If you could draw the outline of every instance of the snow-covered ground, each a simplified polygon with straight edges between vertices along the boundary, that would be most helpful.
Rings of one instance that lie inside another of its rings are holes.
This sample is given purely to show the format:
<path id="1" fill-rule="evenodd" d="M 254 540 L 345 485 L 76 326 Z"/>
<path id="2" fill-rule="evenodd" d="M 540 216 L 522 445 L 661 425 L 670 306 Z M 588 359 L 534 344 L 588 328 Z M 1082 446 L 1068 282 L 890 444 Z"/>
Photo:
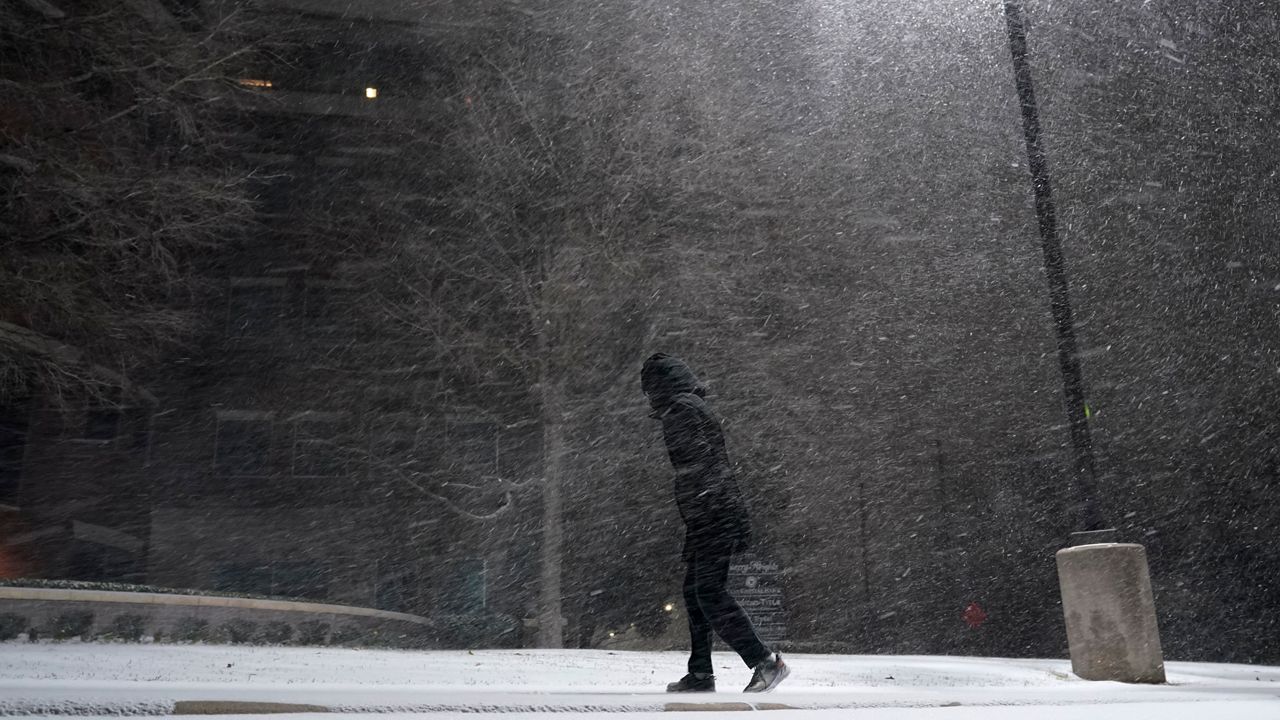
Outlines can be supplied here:
<path id="1" fill-rule="evenodd" d="M 60 714 L 86 716 L 171 713 L 177 701 L 281 702 L 325 706 L 344 713 L 430 714 L 435 718 L 503 712 L 541 714 L 554 712 L 650 714 L 674 709 L 668 703 L 737 703 L 719 711 L 700 712 L 699 720 L 739 717 L 730 708 L 752 709 L 768 703 L 796 709 L 772 709 L 771 720 L 870 718 L 881 720 L 1003 720 L 1010 717 L 1043 720 L 1210 720 L 1280 720 L 1280 668 L 1170 662 L 1168 686 L 1136 686 L 1082 681 L 1071 675 L 1068 661 L 937 657 L 790 655 L 793 675 L 778 691 L 764 697 L 741 694 L 750 672 L 729 654 L 717 655 L 718 694 L 673 697 L 662 692 L 666 682 L 682 675 L 684 658 L 681 654 L 595 651 L 468 651 L 433 652 L 279 647 L 201 646 L 0 642 L 0 715 Z"/>

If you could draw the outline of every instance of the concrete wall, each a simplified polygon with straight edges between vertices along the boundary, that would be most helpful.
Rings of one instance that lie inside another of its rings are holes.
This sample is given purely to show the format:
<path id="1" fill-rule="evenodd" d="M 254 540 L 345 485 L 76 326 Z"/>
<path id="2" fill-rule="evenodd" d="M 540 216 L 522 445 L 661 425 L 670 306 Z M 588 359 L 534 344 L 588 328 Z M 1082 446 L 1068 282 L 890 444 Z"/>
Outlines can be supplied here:
<path id="1" fill-rule="evenodd" d="M 526 559 L 511 556 L 509 539 L 497 533 L 478 538 L 462 533 L 450 518 L 437 518 L 436 508 L 425 504 L 420 510 L 431 522 L 410 523 L 395 509 L 386 507 L 348 508 L 336 506 L 271 510 L 211 506 L 204 508 L 159 508 L 153 511 L 147 583 L 156 586 L 327 601 L 410 613 L 434 618 L 463 613 L 527 617 Z M 228 584 L 228 569 L 238 566 L 269 574 L 292 564 L 313 566 L 320 575 L 314 584 L 294 585 L 275 583 L 270 587 L 239 587 Z M 484 562 L 483 603 L 459 603 L 459 594 L 466 591 L 461 564 Z"/>
<path id="2" fill-rule="evenodd" d="M 486 633 L 466 624 L 472 620 L 461 618 L 434 620 L 407 614 L 328 604 L 227 597 L 86 590 L 0 587 L 0 639 L 13 639 L 14 634 L 34 632 L 37 638 L 68 639 L 75 636 L 84 640 L 99 639 L 267 643 L 373 645 L 399 647 L 456 647 L 474 644 L 470 639 Z"/>

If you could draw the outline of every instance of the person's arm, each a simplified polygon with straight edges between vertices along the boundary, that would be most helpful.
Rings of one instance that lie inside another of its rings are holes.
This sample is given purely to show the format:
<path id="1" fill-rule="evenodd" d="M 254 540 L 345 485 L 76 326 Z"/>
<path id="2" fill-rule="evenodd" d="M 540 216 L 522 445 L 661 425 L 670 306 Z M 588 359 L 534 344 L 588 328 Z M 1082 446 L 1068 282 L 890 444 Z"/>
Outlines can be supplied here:
<path id="1" fill-rule="evenodd" d="M 703 540 L 722 539 L 736 542 L 747 539 L 750 532 L 744 504 L 725 451 L 723 435 L 718 420 L 702 399 L 695 396 L 682 396 L 668 414 L 671 432 L 673 462 L 677 465 L 676 492 L 682 515 L 691 536 Z"/>
<path id="2" fill-rule="evenodd" d="M 701 398 L 693 395 L 680 395 L 675 398 L 667 418 L 669 425 L 667 434 L 670 454 L 673 465 L 677 472 L 705 472 L 717 459 L 717 454 L 711 440 L 708 425 L 715 422 Z"/>

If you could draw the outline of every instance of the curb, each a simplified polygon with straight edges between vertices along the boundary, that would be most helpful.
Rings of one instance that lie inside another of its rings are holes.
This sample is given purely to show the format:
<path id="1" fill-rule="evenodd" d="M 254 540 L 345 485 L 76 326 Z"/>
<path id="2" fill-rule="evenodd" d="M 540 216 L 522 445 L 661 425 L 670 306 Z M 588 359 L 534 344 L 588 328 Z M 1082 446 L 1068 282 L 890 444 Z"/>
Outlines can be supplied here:
<path id="1" fill-rule="evenodd" d="M 663 712 L 732 711 L 759 711 L 782 710 L 796 710 L 800 708 L 778 703 L 760 703 L 754 704 L 743 702 L 723 702 L 719 703 L 668 703 L 664 705 Z"/>
<path id="2" fill-rule="evenodd" d="M 328 713 L 333 711 L 330 707 L 305 704 L 267 702 L 221 701 L 210 701 L 192 700 L 175 702 L 171 715 L 226 715 L 304 713 Z"/>
<path id="3" fill-rule="evenodd" d="M 290 703 L 209 700 L 188 700 L 175 703 L 170 714 L 177 716 L 286 714 L 295 713 L 331 713 L 340 711 L 328 706 Z M 661 706 L 661 712 L 706 712 L 796 710 L 801 708 L 779 703 L 716 702 L 698 703 L 683 702 L 679 703 L 667 703 Z M 635 710 L 619 708 L 616 712 L 625 713 Z M 529 711 L 546 711 L 542 709 L 530 708 Z"/>
<path id="4" fill-rule="evenodd" d="M 488 705 L 442 703 L 374 705 L 317 704 L 242 700 L 191 700 L 148 701 L 133 703 L 84 703 L 80 702 L 28 703 L 11 704 L 0 701 L 0 718 L 18 716 L 88 717 L 94 716 L 136 717 L 193 716 L 234 716 L 280 714 L 335 713 L 352 715 L 409 714 L 463 714 L 481 712 L 489 714 L 526 715 L 531 713 L 572 715 L 586 713 L 617 715 L 640 713 L 671 712 L 675 713 L 791 710 L 844 709 L 847 705 L 798 706 L 779 703 L 734 701 L 690 702 L 643 702 L 623 704 L 576 705 L 532 704 L 528 703 Z"/>
<path id="5" fill-rule="evenodd" d="M 309 705 L 293 702 L 253 702 L 226 700 L 181 700 L 174 703 L 171 715 L 282 715 L 294 712 L 339 712 L 337 708 L 321 705 Z M 662 712 L 749 712 L 773 710 L 800 710 L 800 708 L 777 702 L 669 702 L 662 706 Z M 624 713 L 630 711 L 619 709 Z"/>

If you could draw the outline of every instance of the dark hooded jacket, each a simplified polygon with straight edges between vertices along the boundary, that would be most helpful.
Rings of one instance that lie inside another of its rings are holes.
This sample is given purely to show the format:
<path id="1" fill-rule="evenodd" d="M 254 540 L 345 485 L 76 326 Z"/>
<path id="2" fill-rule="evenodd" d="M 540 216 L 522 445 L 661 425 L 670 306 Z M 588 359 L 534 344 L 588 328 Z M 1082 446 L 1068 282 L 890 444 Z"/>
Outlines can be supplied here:
<path id="1" fill-rule="evenodd" d="M 665 443 L 675 472 L 674 489 L 675 498 L 686 528 L 683 556 L 687 562 L 696 554 L 728 555 L 743 550 L 749 545 L 751 532 L 749 516 L 726 452 L 724 436 L 719 421 L 704 399 L 705 388 L 682 360 L 663 354 L 657 354 L 647 359 L 641 374 L 642 387 L 654 411 L 651 416 L 662 421 Z"/>

